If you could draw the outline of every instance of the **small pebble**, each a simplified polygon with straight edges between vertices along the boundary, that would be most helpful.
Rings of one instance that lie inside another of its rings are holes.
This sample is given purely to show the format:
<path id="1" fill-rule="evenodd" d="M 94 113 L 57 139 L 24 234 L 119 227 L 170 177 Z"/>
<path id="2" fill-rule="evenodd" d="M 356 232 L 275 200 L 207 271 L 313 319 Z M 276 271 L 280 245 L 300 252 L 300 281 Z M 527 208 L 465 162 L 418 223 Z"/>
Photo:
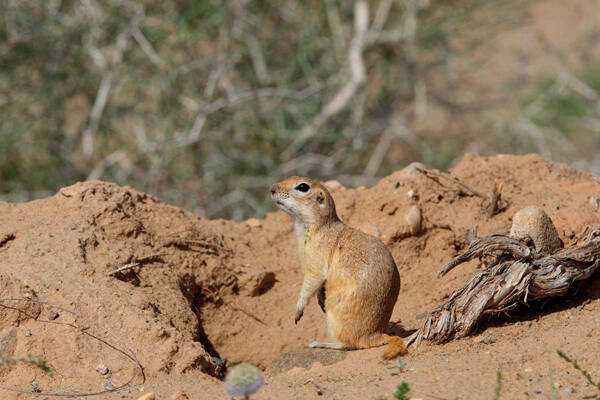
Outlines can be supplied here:
<path id="1" fill-rule="evenodd" d="M 600 197 L 598 196 L 592 196 L 589 201 L 594 211 L 598 211 L 600 206 Z"/>
<path id="2" fill-rule="evenodd" d="M 428 313 L 420 313 L 416 315 L 415 314 L 415 319 L 418 320 L 425 318 L 427 315 L 428 317 Z"/>
<path id="3" fill-rule="evenodd" d="M 124 385 L 119 381 L 112 377 L 105 382 L 105 390 L 113 390 L 117 388 L 119 388 Z"/>
<path id="4" fill-rule="evenodd" d="M 251 227 L 260 227 L 262 224 L 263 223 L 259 220 L 255 218 L 250 218 L 245 221 L 246 224 Z"/>
<path id="5" fill-rule="evenodd" d="M 137 400 L 156 400 L 156 398 L 155 394 L 152 392 L 145 394 L 138 398 Z"/>
<path id="6" fill-rule="evenodd" d="M 98 372 L 102 375 L 107 375 L 109 371 L 109 368 L 102 364 L 96 368 L 97 373 Z"/>
<path id="7" fill-rule="evenodd" d="M 57 312 L 53 309 L 48 312 L 48 319 L 50 320 L 54 320 L 58 318 L 59 316 L 58 312 Z"/>
<path id="8" fill-rule="evenodd" d="M 422 219 L 421 211 L 418 205 L 413 205 L 408 211 L 404 218 L 409 228 L 409 231 L 413 236 L 421 231 L 421 227 Z"/>
<path id="9" fill-rule="evenodd" d="M 30 330 L 28 329 L 27 328 L 24 332 L 24 336 L 26 337 L 30 337 L 32 335 Z"/>
<path id="10" fill-rule="evenodd" d="M 189 398 L 186 393 L 182 390 L 179 390 L 178 392 L 174 394 L 171 398 L 171 400 L 189 400 Z"/>
<path id="11" fill-rule="evenodd" d="M 480 335 L 476 337 L 472 340 L 476 343 L 490 344 L 495 343 L 495 338 L 491 336 L 486 336 Z"/>
<path id="12" fill-rule="evenodd" d="M 485 338 L 484 336 L 483 343 L 486 344 L 491 344 L 495 343 L 495 338 L 490 336 L 486 336 Z"/>
<path id="13" fill-rule="evenodd" d="M 213 362 L 219 366 L 220 366 L 224 365 L 223 361 L 219 357 L 213 356 L 212 358 Z"/>
<path id="14" fill-rule="evenodd" d="M 576 392 L 576 390 L 572 387 L 568 387 L 566 388 L 562 390 L 561 389 L 561 394 L 571 394 Z"/>

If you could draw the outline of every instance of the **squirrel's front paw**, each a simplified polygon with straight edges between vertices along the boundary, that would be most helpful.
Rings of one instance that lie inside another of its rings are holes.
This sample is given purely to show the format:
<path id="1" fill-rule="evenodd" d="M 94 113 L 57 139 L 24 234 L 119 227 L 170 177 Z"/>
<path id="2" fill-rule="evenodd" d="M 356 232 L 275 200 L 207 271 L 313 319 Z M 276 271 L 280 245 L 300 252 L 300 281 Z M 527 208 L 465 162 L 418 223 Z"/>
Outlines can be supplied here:
<path id="1" fill-rule="evenodd" d="M 297 324 L 299 320 L 300 320 L 303 315 L 303 310 L 298 310 L 296 311 L 295 320 L 295 324 Z"/>

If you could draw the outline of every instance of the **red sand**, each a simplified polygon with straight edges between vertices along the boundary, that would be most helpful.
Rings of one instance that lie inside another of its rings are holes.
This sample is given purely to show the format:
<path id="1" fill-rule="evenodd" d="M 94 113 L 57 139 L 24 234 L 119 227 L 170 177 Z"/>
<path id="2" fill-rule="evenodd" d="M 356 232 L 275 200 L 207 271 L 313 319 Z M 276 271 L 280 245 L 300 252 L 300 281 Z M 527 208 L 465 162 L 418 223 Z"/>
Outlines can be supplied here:
<path id="1" fill-rule="evenodd" d="M 52 378 L 36 367 L 19 363 L 0 368 L 1 385 L 30 391 L 35 384 L 43 392 L 101 392 L 109 380 L 114 385 L 124 384 L 136 369 L 133 360 L 98 339 L 106 340 L 121 350 L 131 348 L 145 370 L 145 382 L 139 374 L 128 389 L 95 397 L 136 399 L 145 392 L 155 392 L 159 399 L 169 399 L 181 389 L 190 399 L 227 398 L 221 382 L 215 378 L 223 372 L 212 356 L 219 356 L 228 365 L 247 360 L 266 370 L 266 383 L 252 399 L 357 398 L 391 397 L 395 386 L 402 381 L 409 382 L 413 399 L 476 399 L 493 397 L 498 369 L 503 373 L 502 398 L 551 398 L 550 368 L 559 398 L 599 398 L 600 392 L 584 384 L 584 377 L 558 357 L 555 349 L 563 349 L 600 380 L 600 278 L 597 274 L 577 287 L 569 296 L 524 308 L 483 323 L 473 336 L 440 345 L 423 344 L 402 359 L 407 364 L 397 376 L 379 357 L 382 349 L 345 352 L 304 349 L 308 342 L 327 339 L 324 315 L 313 299 L 299 325 L 294 325 L 294 309 L 301 278 L 292 223 L 281 211 L 269 213 L 265 219 L 238 223 L 222 220 L 205 220 L 132 189 L 105 182 L 83 182 L 63 189 L 50 198 L 22 204 L 0 203 L 0 285 L 4 298 L 33 298 L 82 314 L 87 320 L 38 303 L 5 301 L 0 309 L 0 356 L 45 359 L 55 374 Z M 490 194 L 494 183 L 504 182 L 503 196 L 510 206 L 491 219 L 481 210 L 483 202 L 447 180 L 430 178 L 406 168 L 383 179 L 373 188 L 348 189 L 330 182 L 340 217 L 348 224 L 377 234 L 392 249 L 403 283 L 393 316 L 403 336 L 420 326 L 414 316 L 432 309 L 467 279 L 474 263 L 461 265 L 443 278 L 437 278 L 437 269 L 466 246 L 471 236 L 509 229 L 512 214 L 530 203 L 543 207 L 552 218 L 565 245 L 572 244 L 585 227 L 600 224 L 600 214 L 590 199 L 600 195 L 600 178 L 533 155 L 485 157 L 467 155 L 451 174 L 481 193 Z M 414 203 L 422 209 L 424 230 L 417 235 L 406 234 L 405 214 Z M 0 399 L 32 397 L 0 389 Z M 118 274 L 106 275 L 119 267 L 140 262 Z M 95 369 L 102 364 L 110 370 L 104 377 Z M 110 330 L 119 340 L 107 335 L 97 325 Z M 577 391 L 571 395 L 561 392 L 570 387 Z M 64 323 L 87 327 L 84 331 Z"/>

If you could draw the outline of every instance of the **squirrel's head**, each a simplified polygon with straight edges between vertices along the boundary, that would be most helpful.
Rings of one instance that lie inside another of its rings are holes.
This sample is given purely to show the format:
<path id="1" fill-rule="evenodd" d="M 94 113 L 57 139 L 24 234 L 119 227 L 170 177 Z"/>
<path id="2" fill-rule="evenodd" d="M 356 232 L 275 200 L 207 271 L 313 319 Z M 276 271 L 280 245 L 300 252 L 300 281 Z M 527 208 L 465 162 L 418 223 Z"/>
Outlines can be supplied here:
<path id="1" fill-rule="evenodd" d="M 287 213 L 294 221 L 309 225 L 314 224 L 320 225 L 332 221 L 338 220 L 333 199 L 327 189 L 321 184 L 308 178 L 294 176 L 272 185 L 270 189 L 272 198 L 278 207 Z"/>

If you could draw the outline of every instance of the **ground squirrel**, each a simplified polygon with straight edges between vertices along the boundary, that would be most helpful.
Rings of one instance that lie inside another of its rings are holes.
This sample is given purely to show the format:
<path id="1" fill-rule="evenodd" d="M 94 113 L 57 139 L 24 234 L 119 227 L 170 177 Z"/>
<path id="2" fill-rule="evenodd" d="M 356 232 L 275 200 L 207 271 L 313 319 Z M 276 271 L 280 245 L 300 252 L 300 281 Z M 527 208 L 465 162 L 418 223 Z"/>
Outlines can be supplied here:
<path id="1" fill-rule="evenodd" d="M 308 346 L 346 350 L 367 348 L 389 344 L 383 355 L 383 359 L 392 359 L 407 352 L 401 337 L 385 335 L 400 288 L 400 278 L 393 258 L 387 247 L 377 238 L 347 226 L 338 218 L 332 196 L 323 185 L 308 178 L 292 177 L 271 186 L 272 200 L 293 219 L 297 238 L 300 261 L 304 271 L 304 277 L 296 308 L 295 323 L 299 321 L 311 296 L 319 291 L 319 302 L 326 313 L 329 333 L 335 339 L 334 343 L 313 342 Z"/>

